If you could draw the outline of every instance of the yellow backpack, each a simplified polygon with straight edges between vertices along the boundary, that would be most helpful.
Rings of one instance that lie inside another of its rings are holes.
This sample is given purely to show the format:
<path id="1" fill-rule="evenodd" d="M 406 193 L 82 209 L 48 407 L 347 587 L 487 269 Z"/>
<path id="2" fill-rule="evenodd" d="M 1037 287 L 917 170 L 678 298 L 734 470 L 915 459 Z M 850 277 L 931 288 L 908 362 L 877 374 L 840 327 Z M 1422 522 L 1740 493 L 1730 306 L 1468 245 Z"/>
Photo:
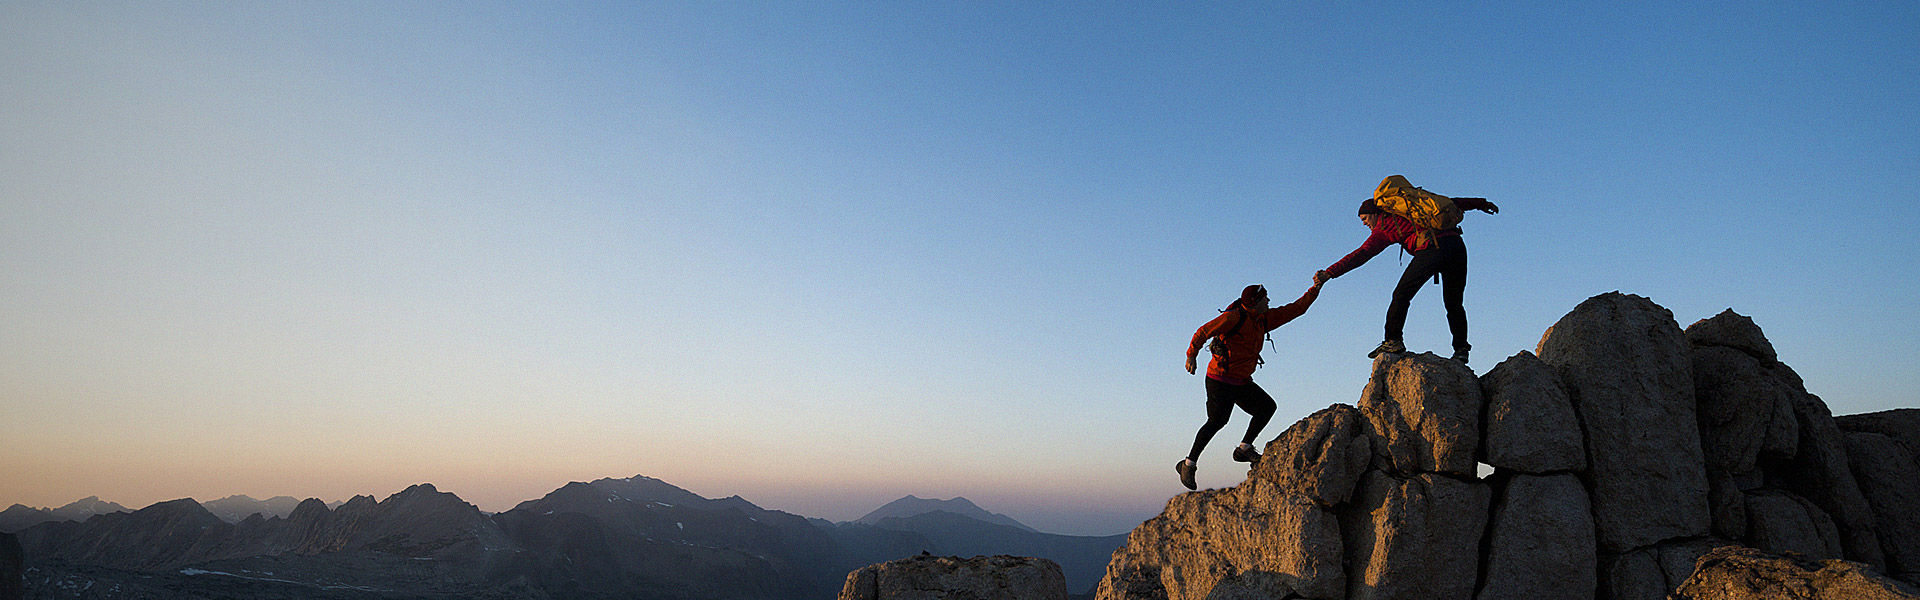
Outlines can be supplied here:
<path id="1" fill-rule="evenodd" d="M 1403 175 L 1392 175 L 1385 178 L 1376 189 L 1373 199 L 1376 205 L 1387 212 L 1404 217 L 1423 229 L 1418 235 L 1418 248 L 1430 247 L 1436 231 L 1454 228 L 1463 220 L 1463 212 L 1449 197 L 1433 193 L 1412 185 Z"/>

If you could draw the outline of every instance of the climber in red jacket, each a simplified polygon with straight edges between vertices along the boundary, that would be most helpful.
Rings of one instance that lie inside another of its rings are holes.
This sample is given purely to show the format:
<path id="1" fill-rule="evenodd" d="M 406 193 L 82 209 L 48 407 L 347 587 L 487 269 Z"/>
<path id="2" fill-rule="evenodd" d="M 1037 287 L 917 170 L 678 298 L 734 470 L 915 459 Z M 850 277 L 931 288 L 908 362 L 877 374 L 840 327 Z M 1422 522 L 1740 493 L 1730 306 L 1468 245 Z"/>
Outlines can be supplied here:
<path id="1" fill-rule="evenodd" d="M 1264 346 L 1268 333 L 1303 314 L 1318 296 L 1320 286 L 1317 282 L 1297 300 L 1285 306 L 1270 309 L 1266 289 L 1259 285 L 1246 286 L 1240 297 L 1213 319 L 1196 330 L 1186 354 L 1186 371 L 1196 373 L 1196 360 L 1199 348 L 1211 338 L 1213 358 L 1206 371 L 1207 420 L 1198 431 L 1189 455 L 1175 466 L 1181 483 L 1191 490 L 1196 488 L 1194 477 L 1198 456 L 1209 441 L 1227 422 L 1235 405 L 1249 413 L 1252 419 L 1242 442 L 1233 452 L 1234 461 L 1253 462 L 1260 456 L 1252 444 L 1277 409 L 1274 400 L 1251 380 L 1252 373 L 1263 362 L 1259 355 Z"/>
<path id="2" fill-rule="evenodd" d="M 1361 203 L 1358 216 L 1371 230 L 1369 238 L 1358 248 L 1327 268 L 1316 273 L 1313 280 L 1316 286 L 1355 269 L 1393 244 L 1399 244 L 1413 256 L 1394 291 L 1386 319 L 1384 341 L 1367 356 L 1372 359 L 1382 353 L 1404 353 L 1403 330 L 1409 304 L 1424 281 L 1439 275 L 1454 348 L 1453 359 L 1466 364 L 1470 347 L 1467 340 L 1468 324 L 1463 302 L 1467 271 L 1467 252 L 1458 227 L 1432 231 L 1430 236 L 1420 236 L 1424 228 L 1402 216 L 1389 213 L 1378 207 L 1372 199 Z M 1499 210 L 1495 204 L 1483 198 L 1462 198 L 1450 199 L 1462 210 L 1479 210 L 1496 215 Z"/>

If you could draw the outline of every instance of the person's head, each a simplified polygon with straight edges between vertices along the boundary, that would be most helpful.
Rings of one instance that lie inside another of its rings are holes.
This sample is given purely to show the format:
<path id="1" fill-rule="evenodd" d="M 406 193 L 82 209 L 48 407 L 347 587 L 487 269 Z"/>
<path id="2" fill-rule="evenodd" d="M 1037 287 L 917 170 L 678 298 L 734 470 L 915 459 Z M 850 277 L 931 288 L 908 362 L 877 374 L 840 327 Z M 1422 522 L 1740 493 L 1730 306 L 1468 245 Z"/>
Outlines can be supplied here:
<path id="1" fill-rule="evenodd" d="M 1369 228 L 1373 227 L 1380 215 L 1386 214 L 1384 210 L 1378 207 L 1376 203 L 1370 199 L 1361 204 L 1358 211 L 1359 217 Z"/>
<path id="2" fill-rule="evenodd" d="M 1263 285 L 1255 284 L 1244 288 L 1240 298 L 1229 306 L 1229 310 L 1236 308 L 1242 309 L 1257 313 L 1266 311 L 1269 306 L 1269 297 Z"/>

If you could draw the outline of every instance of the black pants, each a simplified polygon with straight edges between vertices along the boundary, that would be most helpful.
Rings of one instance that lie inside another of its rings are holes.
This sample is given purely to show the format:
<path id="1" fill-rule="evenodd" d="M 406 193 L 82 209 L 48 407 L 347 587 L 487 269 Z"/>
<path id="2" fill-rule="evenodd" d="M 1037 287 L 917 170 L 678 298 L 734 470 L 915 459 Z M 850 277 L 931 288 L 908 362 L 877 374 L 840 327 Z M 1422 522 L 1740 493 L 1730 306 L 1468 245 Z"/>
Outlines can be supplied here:
<path id="1" fill-rule="evenodd" d="M 1207 394 L 1207 421 L 1199 430 L 1188 458 L 1196 462 L 1202 450 L 1217 432 L 1227 424 L 1233 407 L 1237 406 L 1251 415 L 1252 420 L 1243 439 L 1244 443 L 1251 444 L 1272 417 L 1276 409 L 1275 401 L 1256 384 L 1250 381 L 1242 385 L 1229 384 L 1209 377 L 1205 379 Z"/>
<path id="2" fill-rule="evenodd" d="M 1394 291 L 1385 324 L 1385 340 L 1403 340 L 1403 330 L 1409 305 L 1424 283 L 1439 273 L 1453 347 L 1457 350 L 1469 350 L 1467 316 L 1463 305 L 1468 263 L 1466 247 L 1459 235 L 1440 237 L 1434 245 L 1414 255 Z"/>

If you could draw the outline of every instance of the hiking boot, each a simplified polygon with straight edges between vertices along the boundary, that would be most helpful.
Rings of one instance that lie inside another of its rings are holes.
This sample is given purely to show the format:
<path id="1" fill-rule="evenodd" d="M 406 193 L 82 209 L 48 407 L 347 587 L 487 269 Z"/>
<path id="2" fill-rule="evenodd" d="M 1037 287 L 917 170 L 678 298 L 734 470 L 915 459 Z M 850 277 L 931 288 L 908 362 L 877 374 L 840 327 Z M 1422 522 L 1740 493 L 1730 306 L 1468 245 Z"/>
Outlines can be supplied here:
<path id="1" fill-rule="evenodd" d="M 1398 340 L 1385 340 L 1381 344 L 1368 354 L 1368 358 L 1373 359 L 1384 353 L 1393 354 L 1404 353 L 1406 349 L 1402 341 Z"/>
<path id="2" fill-rule="evenodd" d="M 1466 349 L 1457 349 L 1450 358 L 1461 363 L 1462 365 L 1468 364 L 1469 358 L 1469 351 Z"/>
<path id="3" fill-rule="evenodd" d="M 1232 452 L 1232 457 L 1234 461 L 1248 463 L 1253 463 L 1260 459 L 1261 455 L 1257 451 L 1251 444 L 1242 443 Z"/>
<path id="4" fill-rule="evenodd" d="M 1184 459 L 1176 464 L 1176 471 L 1179 476 L 1180 481 L 1188 490 L 1196 490 L 1197 488 L 1194 478 L 1196 466 L 1191 459 Z"/>

